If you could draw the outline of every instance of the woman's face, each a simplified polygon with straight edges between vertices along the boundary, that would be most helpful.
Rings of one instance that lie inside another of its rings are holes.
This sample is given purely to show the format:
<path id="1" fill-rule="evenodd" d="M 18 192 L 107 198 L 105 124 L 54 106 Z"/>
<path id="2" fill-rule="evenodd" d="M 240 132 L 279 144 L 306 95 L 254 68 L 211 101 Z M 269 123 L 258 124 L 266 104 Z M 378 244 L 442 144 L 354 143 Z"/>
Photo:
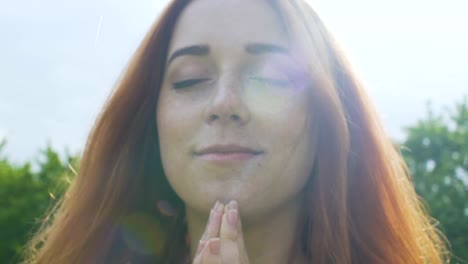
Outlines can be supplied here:
<path id="1" fill-rule="evenodd" d="M 165 172 L 170 184 L 188 207 L 200 211 L 209 209 L 216 200 L 226 201 L 236 198 L 244 214 L 266 213 L 295 199 L 309 176 L 313 162 L 314 148 L 312 140 L 311 99 L 309 88 L 297 81 L 300 71 L 293 59 L 290 41 L 277 15 L 267 1 L 239 0 L 198 0 L 191 3 L 180 16 L 171 41 L 168 56 L 168 63 L 158 102 L 157 119 L 161 155 Z M 250 149 L 236 149 L 234 145 Z"/>

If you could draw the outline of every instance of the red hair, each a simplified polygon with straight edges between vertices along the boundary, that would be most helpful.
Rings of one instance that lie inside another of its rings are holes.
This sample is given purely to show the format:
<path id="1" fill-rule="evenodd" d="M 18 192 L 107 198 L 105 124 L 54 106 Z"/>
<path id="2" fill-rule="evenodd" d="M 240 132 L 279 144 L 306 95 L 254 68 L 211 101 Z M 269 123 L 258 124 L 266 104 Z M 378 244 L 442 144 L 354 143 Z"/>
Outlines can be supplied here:
<path id="1" fill-rule="evenodd" d="M 447 260 L 443 237 L 432 224 L 415 192 L 405 164 L 400 153 L 386 134 L 371 103 L 344 56 L 318 16 L 302 0 L 286 1 L 278 0 L 274 5 L 292 36 L 297 38 L 307 60 L 305 66 L 313 82 L 315 120 L 319 124 L 316 133 L 318 154 L 314 162 L 314 169 L 304 191 L 303 214 L 297 226 L 295 246 L 300 247 L 311 263 L 441 263 Z M 183 10 L 191 1 L 177 0 L 172 2 L 147 34 L 105 105 L 90 134 L 81 160 L 79 172 L 66 194 L 44 220 L 40 229 L 28 245 L 24 263 L 125 263 L 130 260 L 134 263 L 182 263 L 188 260 L 190 246 L 186 240 L 187 231 L 184 204 L 173 190 L 165 177 L 160 158 L 156 122 L 156 104 L 164 74 L 169 44 L 176 21 Z"/>

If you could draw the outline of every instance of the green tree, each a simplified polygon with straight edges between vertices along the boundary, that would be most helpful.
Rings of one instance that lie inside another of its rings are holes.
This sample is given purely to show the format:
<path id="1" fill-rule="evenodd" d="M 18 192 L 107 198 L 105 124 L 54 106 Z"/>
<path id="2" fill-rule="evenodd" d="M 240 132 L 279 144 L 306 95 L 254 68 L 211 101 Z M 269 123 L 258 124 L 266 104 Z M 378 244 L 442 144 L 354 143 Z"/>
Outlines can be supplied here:
<path id="1" fill-rule="evenodd" d="M 59 198 L 63 195 L 64 191 L 71 176 L 70 170 L 68 164 L 76 164 L 77 159 L 70 156 L 67 157 L 65 163 L 61 161 L 58 154 L 48 145 L 45 150 L 40 151 L 44 161 L 38 161 L 39 168 L 37 172 L 33 172 L 30 161 L 23 165 L 16 165 L 11 162 L 3 154 L 3 150 L 6 143 L 5 140 L 0 143 L 0 209 L 0 239 L 0 263 L 14 263 L 18 262 L 19 254 L 48 208 Z"/>
<path id="2" fill-rule="evenodd" d="M 413 175 L 416 191 L 426 202 L 432 216 L 440 222 L 440 226 L 448 238 L 455 256 L 453 263 L 461 263 L 461 259 L 468 260 L 468 103 L 466 97 L 462 102 L 457 104 L 454 109 L 447 109 L 444 113 L 435 114 L 430 107 L 426 117 L 413 126 L 407 128 L 407 137 L 403 144 L 403 154 Z M 42 161 L 38 161 L 38 171 L 33 171 L 30 162 L 20 165 L 14 164 L 2 153 L 6 142 L 2 141 L 0 147 L 0 263 L 17 263 L 17 257 L 46 212 L 63 194 L 75 174 L 72 170 L 78 170 L 79 155 L 68 155 L 63 162 L 57 153 L 48 145 L 41 153 Z"/>
<path id="3" fill-rule="evenodd" d="M 406 129 L 407 137 L 403 144 L 404 148 L 402 152 L 412 173 L 417 193 L 424 199 L 432 216 L 440 223 L 440 227 L 450 242 L 454 256 L 453 263 L 458 263 L 468 260 L 468 100 L 465 96 L 461 102 L 457 103 L 453 109 L 447 108 L 436 115 L 429 103 L 427 116 L 415 125 Z"/>

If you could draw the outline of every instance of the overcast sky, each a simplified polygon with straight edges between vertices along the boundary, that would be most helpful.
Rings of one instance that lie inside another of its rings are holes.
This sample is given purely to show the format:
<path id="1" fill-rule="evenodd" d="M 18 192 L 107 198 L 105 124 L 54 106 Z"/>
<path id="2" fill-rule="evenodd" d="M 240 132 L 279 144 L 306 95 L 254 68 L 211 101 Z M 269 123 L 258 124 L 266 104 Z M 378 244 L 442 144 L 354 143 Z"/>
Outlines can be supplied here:
<path id="1" fill-rule="evenodd" d="M 0 9 L 0 138 L 7 138 L 6 154 L 17 163 L 37 157 L 39 149 L 44 148 L 48 139 L 54 148 L 63 154 L 66 147 L 72 152 L 81 151 L 94 121 L 105 99 L 131 55 L 167 1 L 163 0 L 82 0 L 78 1 L 52 0 L 32 1 L 17 0 L 3 2 Z M 425 114 L 425 104 L 429 99 L 437 109 L 444 105 L 451 105 L 468 93 L 468 0 L 398 0 L 388 1 L 362 0 L 316 0 L 310 1 L 328 26 L 342 43 L 364 82 L 391 136 L 396 139 L 404 138 L 404 134 L 401 128 L 414 123 Z"/>

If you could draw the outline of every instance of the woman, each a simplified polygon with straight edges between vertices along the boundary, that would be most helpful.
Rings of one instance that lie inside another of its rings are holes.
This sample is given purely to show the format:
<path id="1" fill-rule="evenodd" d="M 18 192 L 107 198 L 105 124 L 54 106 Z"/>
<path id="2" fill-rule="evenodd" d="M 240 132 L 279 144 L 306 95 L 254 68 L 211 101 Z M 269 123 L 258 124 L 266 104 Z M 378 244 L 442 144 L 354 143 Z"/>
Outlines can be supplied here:
<path id="1" fill-rule="evenodd" d="M 30 244 L 30 251 L 25 262 L 42 263 L 444 263 L 445 248 L 413 189 L 401 156 L 385 133 L 369 100 L 338 47 L 318 17 L 304 1 L 230 0 L 177 0 L 172 2 L 145 38 L 95 124 L 82 157 L 79 173 L 63 200 L 49 216 L 54 218 L 50 225 L 46 222 Z"/>

